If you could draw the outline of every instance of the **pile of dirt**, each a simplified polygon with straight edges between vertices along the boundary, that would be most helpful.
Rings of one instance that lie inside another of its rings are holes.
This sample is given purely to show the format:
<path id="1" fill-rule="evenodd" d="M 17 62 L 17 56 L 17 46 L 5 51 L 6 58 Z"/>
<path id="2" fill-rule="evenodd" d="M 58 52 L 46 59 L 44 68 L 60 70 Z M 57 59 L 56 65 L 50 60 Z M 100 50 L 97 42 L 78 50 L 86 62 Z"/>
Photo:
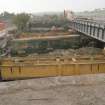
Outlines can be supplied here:
<path id="1" fill-rule="evenodd" d="M 51 52 L 43 54 L 41 54 L 40 55 L 41 55 L 44 56 L 84 56 L 82 55 L 86 56 L 84 55 L 88 56 L 101 55 L 103 55 L 103 50 L 99 48 L 87 47 L 84 48 L 76 49 L 77 50 L 73 49 L 65 49 L 67 50 L 63 49 L 60 49 L 54 50 Z M 39 55 L 39 54 L 38 54 L 36 53 L 28 55 L 31 57 L 38 56 L 39 56 Z"/>
<path id="2" fill-rule="evenodd" d="M 79 54 L 80 55 L 99 55 L 103 54 L 103 53 L 102 49 L 98 48 L 89 47 L 85 47 L 83 48 L 77 49 L 75 53 Z"/>

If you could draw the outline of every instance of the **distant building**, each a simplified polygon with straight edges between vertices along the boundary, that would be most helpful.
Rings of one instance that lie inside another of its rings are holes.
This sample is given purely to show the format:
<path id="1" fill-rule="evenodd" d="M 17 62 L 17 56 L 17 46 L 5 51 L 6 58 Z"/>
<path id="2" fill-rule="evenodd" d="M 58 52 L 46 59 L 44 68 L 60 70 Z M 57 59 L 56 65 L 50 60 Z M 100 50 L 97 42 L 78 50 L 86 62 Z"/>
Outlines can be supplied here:
<path id="1" fill-rule="evenodd" d="M 0 48 L 4 48 L 5 47 L 7 43 L 7 39 L 5 38 L 7 34 L 6 29 L 5 31 L 6 27 L 6 23 L 2 21 L 0 21 Z"/>
<path id="2" fill-rule="evenodd" d="M 5 29 L 6 27 L 6 23 L 2 21 L 0 21 L 0 31 Z"/>
<path id="3" fill-rule="evenodd" d="M 72 11 L 68 10 L 64 10 L 64 16 L 69 20 L 74 20 L 74 13 Z"/>

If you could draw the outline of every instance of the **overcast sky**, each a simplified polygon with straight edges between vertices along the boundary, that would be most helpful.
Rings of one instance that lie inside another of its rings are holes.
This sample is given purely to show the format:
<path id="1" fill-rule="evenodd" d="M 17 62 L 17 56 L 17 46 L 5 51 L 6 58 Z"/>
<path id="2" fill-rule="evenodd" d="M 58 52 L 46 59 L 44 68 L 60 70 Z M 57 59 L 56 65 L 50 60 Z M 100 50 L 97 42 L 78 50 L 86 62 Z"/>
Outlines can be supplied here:
<path id="1" fill-rule="evenodd" d="M 69 9 L 73 11 L 77 11 L 92 10 L 96 8 L 105 8 L 105 0 L 0 0 L 0 12 L 6 11 L 11 12 L 19 13 L 20 12 L 26 12 L 30 13 L 29 12 L 33 13 L 37 12 L 41 12 L 56 11 L 63 11 L 65 9 Z"/>

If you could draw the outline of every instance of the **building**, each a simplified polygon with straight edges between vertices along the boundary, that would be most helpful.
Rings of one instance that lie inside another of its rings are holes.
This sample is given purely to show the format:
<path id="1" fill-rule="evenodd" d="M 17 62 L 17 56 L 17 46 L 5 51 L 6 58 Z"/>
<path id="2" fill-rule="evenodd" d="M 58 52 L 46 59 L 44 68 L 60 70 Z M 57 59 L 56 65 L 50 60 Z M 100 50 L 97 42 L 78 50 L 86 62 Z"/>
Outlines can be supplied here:
<path id="1" fill-rule="evenodd" d="M 0 21 L 0 31 L 5 29 L 6 27 L 6 23 L 2 21 Z"/>
<path id="2" fill-rule="evenodd" d="M 73 20 L 74 18 L 74 13 L 72 11 L 68 10 L 64 10 L 64 16 L 69 20 Z"/>

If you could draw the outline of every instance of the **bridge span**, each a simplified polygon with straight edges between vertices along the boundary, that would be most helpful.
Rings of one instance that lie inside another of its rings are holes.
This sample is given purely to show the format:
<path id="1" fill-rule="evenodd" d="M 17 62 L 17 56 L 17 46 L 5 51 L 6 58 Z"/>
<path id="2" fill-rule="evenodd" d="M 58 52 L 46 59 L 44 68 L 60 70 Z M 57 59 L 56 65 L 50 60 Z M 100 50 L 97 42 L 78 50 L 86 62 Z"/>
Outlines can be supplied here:
<path id="1" fill-rule="evenodd" d="M 102 42 L 105 42 L 105 22 L 101 21 L 88 20 L 84 19 L 73 19 L 75 20 L 71 20 L 70 23 L 70 28 L 71 28 L 77 31 L 89 36 L 90 37 L 94 38 Z"/>

